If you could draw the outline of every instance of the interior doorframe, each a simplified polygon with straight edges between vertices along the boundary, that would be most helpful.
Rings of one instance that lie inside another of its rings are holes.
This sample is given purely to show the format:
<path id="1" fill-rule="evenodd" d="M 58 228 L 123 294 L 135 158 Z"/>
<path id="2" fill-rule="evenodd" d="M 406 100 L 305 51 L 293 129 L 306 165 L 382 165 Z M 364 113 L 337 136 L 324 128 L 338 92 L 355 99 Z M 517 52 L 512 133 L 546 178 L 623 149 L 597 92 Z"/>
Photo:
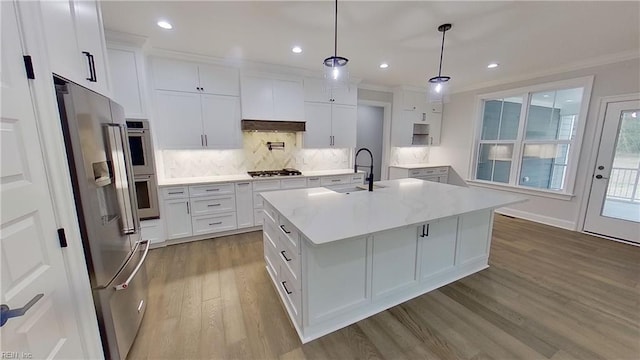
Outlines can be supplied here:
<path id="1" fill-rule="evenodd" d="M 364 100 L 358 99 L 357 106 L 368 106 L 383 107 L 383 134 L 382 155 L 383 153 L 381 164 L 381 180 L 388 180 L 389 176 L 390 149 L 391 137 L 391 108 L 392 104 L 389 102 L 370 100 Z"/>
<path id="2" fill-rule="evenodd" d="M 595 171 L 598 153 L 601 145 L 602 136 L 607 107 L 611 103 L 627 101 L 632 101 L 640 99 L 640 93 L 632 93 L 621 95 L 600 97 L 596 127 L 596 130 L 590 143 L 598 145 L 591 147 L 587 163 L 588 169 L 586 176 L 590 181 L 586 181 L 582 192 L 583 196 L 580 204 L 577 228 L 580 232 L 594 236 L 597 236 L 621 242 L 628 243 L 623 240 L 589 232 L 584 229 L 586 221 L 588 204 L 591 194 L 593 179 L 595 175 Z"/>

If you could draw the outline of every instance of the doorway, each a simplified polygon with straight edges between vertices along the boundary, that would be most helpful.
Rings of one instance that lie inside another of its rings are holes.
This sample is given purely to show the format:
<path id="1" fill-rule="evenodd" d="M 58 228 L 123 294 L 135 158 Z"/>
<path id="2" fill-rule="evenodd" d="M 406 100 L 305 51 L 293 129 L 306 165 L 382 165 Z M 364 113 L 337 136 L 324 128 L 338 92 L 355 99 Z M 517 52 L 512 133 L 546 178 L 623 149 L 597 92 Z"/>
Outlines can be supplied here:
<path id="1" fill-rule="evenodd" d="M 367 148 L 372 152 L 374 161 L 373 165 L 374 169 L 374 181 L 381 181 L 381 174 L 383 150 L 384 116 L 384 107 L 371 105 L 358 105 L 357 134 L 357 138 L 356 149 Z M 368 164 L 365 162 L 361 161 L 360 164 Z"/>
<path id="2" fill-rule="evenodd" d="M 595 170 L 591 186 L 584 227 L 585 231 L 614 238 L 640 243 L 640 100 L 606 102 L 601 138 L 596 159 Z"/>

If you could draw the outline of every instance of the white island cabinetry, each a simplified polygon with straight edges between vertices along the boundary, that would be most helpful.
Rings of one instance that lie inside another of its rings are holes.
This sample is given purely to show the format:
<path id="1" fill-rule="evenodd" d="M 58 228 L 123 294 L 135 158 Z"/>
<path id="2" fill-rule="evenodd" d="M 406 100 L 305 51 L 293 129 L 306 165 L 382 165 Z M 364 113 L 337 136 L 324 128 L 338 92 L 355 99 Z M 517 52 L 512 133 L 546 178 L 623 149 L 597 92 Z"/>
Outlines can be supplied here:
<path id="1" fill-rule="evenodd" d="M 343 194 L 326 189 L 307 189 L 264 193 L 264 223 L 263 230 L 265 262 L 270 275 L 303 343 L 310 341 L 384 310 L 488 267 L 493 209 L 521 201 L 519 197 L 411 179 L 403 179 L 377 183 L 385 187 L 369 192 L 365 191 Z M 428 204 L 439 203 L 437 209 Z M 419 199 L 432 199 L 429 203 Z"/>

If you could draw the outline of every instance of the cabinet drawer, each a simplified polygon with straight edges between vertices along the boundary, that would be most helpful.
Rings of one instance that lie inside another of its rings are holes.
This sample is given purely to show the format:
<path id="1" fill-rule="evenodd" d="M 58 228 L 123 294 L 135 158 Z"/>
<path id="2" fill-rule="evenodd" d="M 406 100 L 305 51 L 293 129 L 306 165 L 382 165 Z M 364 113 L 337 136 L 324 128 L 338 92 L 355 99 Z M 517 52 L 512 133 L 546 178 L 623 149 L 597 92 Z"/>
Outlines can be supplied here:
<path id="1" fill-rule="evenodd" d="M 265 248 L 271 248 L 272 251 L 277 252 L 279 245 L 280 240 L 279 239 L 279 235 L 274 225 L 268 223 L 263 225 L 263 240 Z"/>
<path id="2" fill-rule="evenodd" d="M 192 217 L 193 234 L 196 235 L 232 230 L 237 228 L 235 213 L 226 213 L 222 214 L 197 216 Z"/>
<path id="3" fill-rule="evenodd" d="M 305 178 L 296 178 L 294 179 L 285 179 L 281 180 L 281 189 L 286 189 L 305 188 L 307 185 L 307 179 Z"/>
<path id="4" fill-rule="evenodd" d="M 257 226 L 262 225 L 264 222 L 264 215 L 263 217 L 264 212 L 263 209 L 259 208 L 261 209 L 254 209 L 254 225 Z"/>
<path id="5" fill-rule="evenodd" d="M 278 217 L 277 213 L 271 206 L 267 205 L 266 205 L 263 210 L 263 215 L 264 223 L 270 223 L 274 228 L 278 226 Z"/>
<path id="6" fill-rule="evenodd" d="M 254 195 L 253 204 L 254 208 L 258 209 L 263 207 L 263 199 L 260 195 L 259 196 L 260 192 L 276 190 L 280 190 L 280 180 L 263 180 L 259 181 L 253 181 L 253 192 L 254 190 L 253 197 Z"/>
<path id="7" fill-rule="evenodd" d="M 279 291 L 283 296 L 285 305 L 286 305 L 290 312 L 290 313 L 297 324 L 301 324 L 301 290 L 294 285 L 294 281 L 292 280 L 291 275 L 288 271 L 279 271 L 278 283 L 276 285 Z"/>
<path id="8" fill-rule="evenodd" d="M 300 240 L 299 234 L 288 220 L 280 216 L 278 224 L 280 232 L 280 237 L 281 241 L 291 248 L 294 252 L 300 253 L 300 248 L 299 244 Z"/>
<path id="9" fill-rule="evenodd" d="M 222 196 L 208 197 L 196 198 L 191 200 L 191 207 L 192 215 L 194 216 L 235 211 L 236 207 L 234 196 L 230 195 L 228 196 Z"/>
<path id="10" fill-rule="evenodd" d="M 409 171 L 409 176 L 411 177 L 415 176 L 434 175 L 447 174 L 448 172 L 448 168 L 446 167 L 436 167 L 432 168 L 429 168 L 413 169 Z"/>
<path id="11" fill-rule="evenodd" d="M 281 276 L 279 275 L 280 269 L 280 263 L 274 250 L 268 247 L 265 240 L 264 257 L 265 261 L 267 270 L 271 276 L 273 281 L 277 284 L 277 280 Z"/>
<path id="12" fill-rule="evenodd" d="M 311 178 L 307 178 L 307 187 L 311 188 L 314 187 L 319 187 L 321 186 L 321 182 L 320 177 L 309 177 Z"/>
<path id="13" fill-rule="evenodd" d="M 364 182 L 365 174 L 360 173 L 358 174 L 351 175 L 351 183 L 358 184 L 363 184 Z"/>
<path id="14" fill-rule="evenodd" d="M 185 198 L 189 196 L 188 192 L 188 188 L 185 186 L 181 186 L 177 187 L 168 187 L 162 188 L 162 192 L 164 200 L 165 199 L 172 199 Z"/>
<path id="15" fill-rule="evenodd" d="M 297 251 L 293 250 L 288 246 L 281 246 L 277 250 L 277 255 L 279 256 L 281 263 L 280 269 L 284 271 L 289 272 L 290 278 L 292 282 L 293 287 L 297 289 L 301 288 L 300 263 L 300 256 Z"/>
<path id="16" fill-rule="evenodd" d="M 234 184 L 230 183 L 224 183 L 222 184 L 201 185 L 189 186 L 189 193 L 191 197 L 206 196 L 218 195 L 235 194 Z"/>
<path id="17" fill-rule="evenodd" d="M 323 186 L 328 185 L 347 184 L 351 183 L 351 175 L 343 175 L 339 176 L 334 176 L 322 177 L 321 180 L 321 185 Z"/>

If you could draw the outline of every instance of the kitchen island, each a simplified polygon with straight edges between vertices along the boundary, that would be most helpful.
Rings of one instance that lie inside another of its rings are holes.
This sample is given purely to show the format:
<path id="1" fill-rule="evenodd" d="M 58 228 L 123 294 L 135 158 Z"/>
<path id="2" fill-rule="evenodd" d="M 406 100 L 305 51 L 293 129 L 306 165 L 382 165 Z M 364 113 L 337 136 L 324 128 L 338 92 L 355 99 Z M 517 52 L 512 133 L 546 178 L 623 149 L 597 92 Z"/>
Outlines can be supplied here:
<path id="1" fill-rule="evenodd" d="M 415 179 L 400 179 L 378 182 L 373 192 L 361 191 L 357 188 L 334 191 L 327 188 L 317 188 L 277 191 L 262 194 L 265 204 L 263 231 L 266 268 L 301 340 L 305 343 L 420 295 L 487 268 L 491 238 L 494 209 L 523 201 L 521 197 L 484 189 L 467 188 Z"/>

